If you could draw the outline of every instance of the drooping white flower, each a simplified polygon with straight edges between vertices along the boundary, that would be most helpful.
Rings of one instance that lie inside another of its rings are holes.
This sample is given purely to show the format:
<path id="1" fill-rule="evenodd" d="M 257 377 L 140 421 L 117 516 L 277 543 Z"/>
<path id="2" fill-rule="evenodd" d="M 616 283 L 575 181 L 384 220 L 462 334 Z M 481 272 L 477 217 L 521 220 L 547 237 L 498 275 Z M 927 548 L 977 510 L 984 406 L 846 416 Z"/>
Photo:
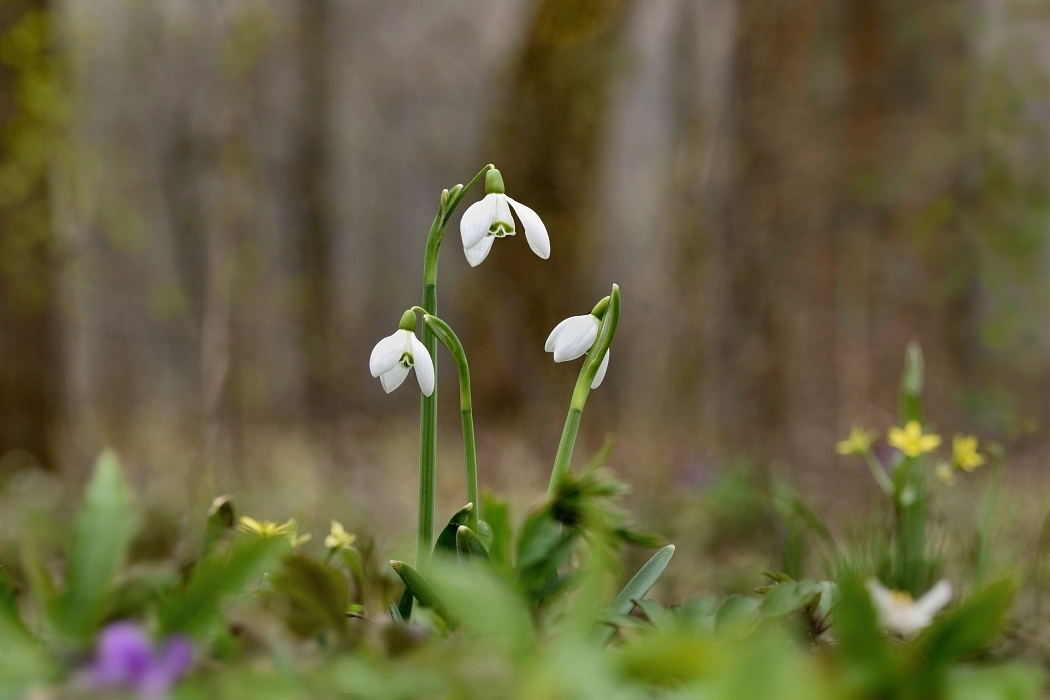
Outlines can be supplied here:
<path id="1" fill-rule="evenodd" d="M 563 362 L 577 359 L 588 352 L 596 339 L 600 325 L 600 320 L 595 314 L 588 314 L 570 317 L 562 321 L 553 329 L 545 343 L 544 351 L 553 353 L 555 362 Z M 605 377 L 611 352 L 607 350 L 591 384 L 592 389 L 597 388 Z"/>
<path id="2" fill-rule="evenodd" d="M 522 224 L 526 239 L 530 247 L 540 258 L 547 259 L 551 253 L 548 233 L 542 221 L 535 211 L 507 196 L 505 192 L 502 176 L 498 170 L 492 169 L 486 173 L 485 187 L 486 197 L 471 205 L 462 216 L 460 228 L 465 254 L 470 265 L 477 266 L 486 258 L 495 239 L 515 235 L 516 231 L 511 209 L 516 213 Z"/>
<path id="3" fill-rule="evenodd" d="M 371 354 L 369 367 L 372 377 L 379 377 L 386 393 L 390 393 L 404 382 L 413 367 L 421 390 L 424 395 L 429 396 L 433 393 L 435 379 L 433 362 L 425 346 L 415 335 L 415 312 L 406 312 L 402 319 L 401 327 L 391 335 L 378 342 Z"/>
<path id="4" fill-rule="evenodd" d="M 870 579 L 867 584 L 879 618 L 879 623 L 884 629 L 908 637 L 929 626 L 938 612 L 950 602 L 953 594 L 950 582 L 942 579 L 917 600 L 913 600 L 909 593 L 889 589 L 875 579 Z"/>

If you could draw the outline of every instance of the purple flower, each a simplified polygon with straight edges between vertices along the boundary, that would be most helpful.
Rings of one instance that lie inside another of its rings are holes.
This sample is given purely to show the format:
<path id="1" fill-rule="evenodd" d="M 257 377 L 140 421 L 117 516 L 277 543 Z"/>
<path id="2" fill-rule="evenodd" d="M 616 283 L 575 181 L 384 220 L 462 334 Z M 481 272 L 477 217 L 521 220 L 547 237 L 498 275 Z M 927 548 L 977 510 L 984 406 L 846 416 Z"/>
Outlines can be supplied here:
<path id="1" fill-rule="evenodd" d="M 164 699 L 177 680 L 187 672 L 193 661 L 193 648 L 189 638 L 179 635 L 171 636 L 162 647 L 156 648 L 147 634 L 133 622 L 117 622 L 106 627 L 99 636 L 95 658 L 89 670 L 91 683 L 98 688 L 117 688 L 134 690 L 140 697 L 150 700 Z"/>

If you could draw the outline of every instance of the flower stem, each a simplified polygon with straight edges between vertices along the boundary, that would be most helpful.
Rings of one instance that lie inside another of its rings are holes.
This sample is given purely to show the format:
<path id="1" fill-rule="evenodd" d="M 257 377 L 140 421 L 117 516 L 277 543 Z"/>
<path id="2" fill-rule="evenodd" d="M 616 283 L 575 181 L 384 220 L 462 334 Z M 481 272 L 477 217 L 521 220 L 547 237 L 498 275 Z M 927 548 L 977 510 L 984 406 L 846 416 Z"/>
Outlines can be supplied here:
<path id="1" fill-rule="evenodd" d="M 431 396 L 422 396 L 421 404 L 418 509 L 417 542 L 417 568 L 425 570 L 429 562 L 433 540 L 436 480 L 437 398 L 437 339 L 430 327 L 423 327 L 422 342 L 434 361 L 435 388 Z M 423 281 L 424 285 L 422 306 L 427 314 L 437 315 L 437 276 L 440 247 L 452 214 L 465 195 L 493 166 L 489 163 L 465 186 L 458 185 L 442 192 L 439 209 L 430 228 L 426 246 Z"/>
<path id="2" fill-rule="evenodd" d="M 597 337 L 586 357 L 575 387 L 552 470 L 548 493 L 552 494 L 568 473 L 583 411 L 593 382 L 601 363 L 609 349 L 617 326 L 620 307 L 620 298 L 619 287 L 613 284 L 608 306 L 604 313 Z"/>
<path id="3" fill-rule="evenodd" d="M 865 461 L 875 480 L 886 495 L 892 497 L 894 493 L 894 484 L 882 465 L 877 459 L 870 449 L 864 454 Z"/>
<path id="4" fill-rule="evenodd" d="M 459 378 L 460 392 L 460 403 L 465 457 L 467 501 L 475 505 L 469 512 L 467 525 L 474 533 L 478 532 L 478 519 L 479 503 L 476 450 L 472 412 L 471 390 L 469 368 L 465 352 L 459 339 L 447 323 L 433 315 L 423 315 L 424 325 L 431 330 L 446 348 L 456 363 Z"/>

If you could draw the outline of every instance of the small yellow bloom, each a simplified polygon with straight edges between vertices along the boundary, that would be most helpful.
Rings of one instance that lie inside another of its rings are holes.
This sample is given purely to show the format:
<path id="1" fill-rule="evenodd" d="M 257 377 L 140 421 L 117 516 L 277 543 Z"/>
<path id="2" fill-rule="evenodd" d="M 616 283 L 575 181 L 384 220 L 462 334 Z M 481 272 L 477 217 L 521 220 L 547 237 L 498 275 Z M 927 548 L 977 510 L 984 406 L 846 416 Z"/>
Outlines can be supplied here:
<path id="1" fill-rule="evenodd" d="M 247 516 L 241 516 L 239 529 L 244 532 L 258 535 L 265 538 L 284 536 L 288 537 L 293 548 L 303 544 L 311 538 L 310 534 L 298 536 L 298 523 L 294 517 L 281 524 L 270 521 L 259 521 Z"/>
<path id="2" fill-rule="evenodd" d="M 326 548 L 335 550 L 342 549 L 349 549 L 356 539 L 356 535 L 351 533 L 347 533 L 342 524 L 336 521 L 332 520 L 330 534 L 325 537 L 324 544 Z"/>
<path id="3" fill-rule="evenodd" d="M 870 451 L 872 443 L 877 435 L 877 431 L 866 431 L 859 427 L 854 426 L 846 439 L 838 442 L 836 448 L 839 455 L 849 455 L 864 456 Z"/>
<path id="4" fill-rule="evenodd" d="M 958 467 L 968 472 L 972 471 L 986 462 L 985 456 L 977 451 L 978 442 L 976 437 L 956 435 L 953 439 L 952 447 L 953 455 L 953 460 Z"/>
<path id="5" fill-rule="evenodd" d="M 955 472 L 951 464 L 946 462 L 942 462 L 937 465 L 935 472 L 938 479 L 943 483 L 947 485 L 953 485 L 955 482 Z"/>
<path id="6" fill-rule="evenodd" d="M 894 427 L 889 430 L 888 437 L 889 444 L 900 450 L 907 456 L 913 458 L 934 450 L 941 444 L 941 436 L 934 434 L 923 434 L 922 427 L 918 421 L 913 420 L 907 422 L 904 428 Z"/>
<path id="7" fill-rule="evenodd" d="M 272 521 L 258 521 L 253 518 L 243 515 L 240 519 L 240 524 L 239 529 L 244 532 L 255 534 L 266 538 L 270 538 L 282 535 L 287 535 L 294 524 L 294 519 L 282 524 L 278 524 Z"/>

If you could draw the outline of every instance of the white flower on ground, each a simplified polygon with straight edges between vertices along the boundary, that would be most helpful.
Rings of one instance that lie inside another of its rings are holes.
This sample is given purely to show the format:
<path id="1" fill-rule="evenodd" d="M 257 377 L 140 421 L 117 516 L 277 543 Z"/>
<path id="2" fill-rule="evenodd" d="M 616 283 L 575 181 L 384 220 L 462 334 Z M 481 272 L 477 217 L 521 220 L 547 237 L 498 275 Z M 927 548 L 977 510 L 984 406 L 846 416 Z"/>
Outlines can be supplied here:
<path id="1" fill-rule="evenodd" d="M 596 339 L 600 325 L 599 318 L 592 313 L 567 318 L 558 324 L 552 331 L 545 343 L 544 351 L 553 353 L 555 362 L 563 362 L 577 359 L 588 352 Z M 600 385 L 606 374 L 611 352 L 607 351 L 591 384 L 592 390 Z"/>
<path id="2" fill-rule="evenodd" d="M 433 362 L 425 346 L 415 335 L 415 312 L 406 312 L 402 319 L 401 328 L 377 343 L 371 354 L 369 367 L 372 377 L 379 377 L 386 393 L 390 393 L 402 384 L 409 374 L 410 369 L 414 369 L 421 390 L 424 395 L 429 396 L 433 393 L 435 378 Z"/>
<path id="3" fill-rule="evenodd" d="M 909 593 L 889 589 L 875 579 L 870 579 L 867 585 L 879 617 L 879 623 L 884 629 L 908 637 L 929 626 L 938 612 L 950 602 L 953 594 L 950 582 L 942 579 L 917 600 L 913 600 Z"/>
<path id="4" fill-rule="evenodd" d="M 469 207 L 461 218 L 461 235 L 466 257 L 471 266 L 478 266 L 487 256 L 495 239 L 515 235 L 516 231 L 511 209 L 516 213 L 522 224 L 527 242 L 535 254 L 544 259 L 549 258 L 550 250 L 549 236 L 544 224 L 536 212 L 506 195 L 502 177 L 498 170 L 492 169 L 486 173 L 485 187 L 487 196 Z"/>

